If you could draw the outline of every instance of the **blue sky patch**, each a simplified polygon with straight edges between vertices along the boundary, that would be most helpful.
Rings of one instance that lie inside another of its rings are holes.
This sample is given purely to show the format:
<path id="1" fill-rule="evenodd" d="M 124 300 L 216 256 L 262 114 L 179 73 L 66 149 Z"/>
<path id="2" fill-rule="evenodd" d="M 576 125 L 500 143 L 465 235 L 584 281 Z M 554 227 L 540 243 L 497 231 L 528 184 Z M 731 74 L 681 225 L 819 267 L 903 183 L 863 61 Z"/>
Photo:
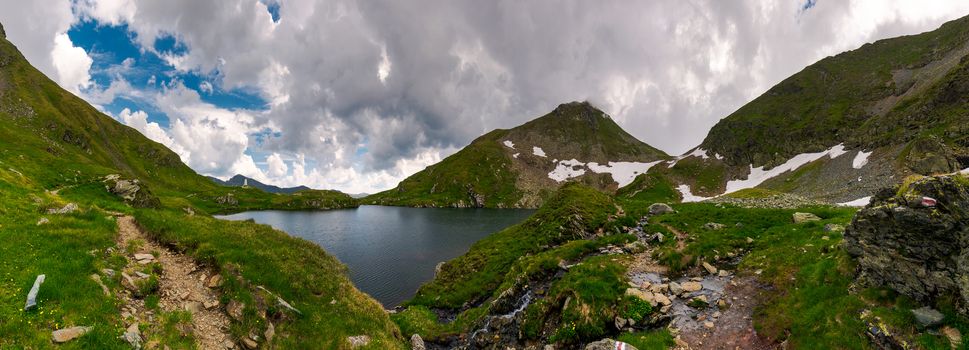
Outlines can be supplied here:
<path id="1" fill-rule="evenodd" d="M 123 79 L 129 83 L 133 90 L 147 92 L 147 96 L 176 81 L 199 93 L 201 100 L 223 109 L 234 110 L 240 109 L 255 110 L 268 110 L 268 103 L 255 88 L 239 88 L 226 90 L 221 87 L 221 72 L 178 71 L 159 55 L 183 55 L 189 52 L 190 48 L 174 36 L 168 35 L 156 39 L 152 50 L 143 50 L 136 42 L 135 34 L 131 32 L 126 24 L 118 25 L 104 25 L 92 19 L 76 23 L 67 33 L 74 45 L 83 48 L 93 60 L 91 76 L 98 89 L 106 89 L 114 80 Z M 125 108 L 135 111 L 139 110 L 147 112 L 149 122 L 155 122 L 166 128 L 170 125 L 168 117 L 149 98 L 134 98 L 119 94 L 114 100 L 101 107 L 116 116 Z M 278 12 L 278 3 L 275 7 Z"/>

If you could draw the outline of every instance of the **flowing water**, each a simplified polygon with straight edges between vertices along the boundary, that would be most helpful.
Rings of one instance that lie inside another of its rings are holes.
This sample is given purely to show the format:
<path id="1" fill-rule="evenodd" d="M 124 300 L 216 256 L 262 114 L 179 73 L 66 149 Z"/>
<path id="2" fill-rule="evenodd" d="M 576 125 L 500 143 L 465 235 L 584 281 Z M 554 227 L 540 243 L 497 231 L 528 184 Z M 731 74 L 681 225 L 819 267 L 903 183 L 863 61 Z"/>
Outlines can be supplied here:
<path id="1" fill-rule="evenodd" d="M 251 219 L 316 243 L 348 266 L 350 278 L 359 289 L 371 295 L 387 308 L 391 308 L 412 297 L 420 285 L 432 279 L 436 265 L 465 253 L 472 244 L 490 234 L 524 220 L 534 210 L 501 209 L 411 208 L 376 206 L 362 206 L 358 208 L 326 211 L 255 211 L 239 213 L 220 217 L 231 220 Z"/>

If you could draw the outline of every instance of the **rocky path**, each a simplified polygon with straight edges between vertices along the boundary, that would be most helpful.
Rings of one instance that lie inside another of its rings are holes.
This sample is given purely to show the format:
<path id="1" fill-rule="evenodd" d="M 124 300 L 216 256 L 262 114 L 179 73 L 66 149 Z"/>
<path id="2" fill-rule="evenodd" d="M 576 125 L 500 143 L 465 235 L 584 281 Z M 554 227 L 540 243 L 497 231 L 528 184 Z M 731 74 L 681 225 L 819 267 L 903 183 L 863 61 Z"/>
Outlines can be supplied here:
<path id="1" fill-rule="evenodd" d="M 740 349 L 778 349 L 782 346 L 757 335 L 753 325 L 753 310 L 760 303 L 766 290 L 753 276 L 737 276 L 732 271 L 720 271 L 712 266 L 693 269 L 683 276 L 676 278 L 669 277 L 668 268 L 653 259 L 653 249 L 647 249 L 631 256 L 627 271 L 632 287 L 640 290 L 636 295 L 644 295 L 650 300 L 655 300 L 660 313 L 670 318 L 669 328 L 676 337 L 677 349 L 709 349 L 713 350 Z M 677 244 L 677 251 L 682 251 L 689 235 L 665 224 L 661 224 L 671 232 Z M 692 301 L 703 299 L 702 306 Z"/>
<path id="2" fill-rule="evenodd" d="M 139 278 L 145 278 L 143 273 L 137 272 L 144 266 L 156 262 L 161 265 L 158 294 L 160 298 L 158 305 L 161 310 L 168 312 L 183 310 L 191 312 L 191 331 L 199 349 L 231 349 L 236 347 L 228 333 L 229 320 L 220 307 L 215 288 L 221 284 L 221 276 L 209 274 L 206 270 L 201 268 L 189 257 L 172 251 L 152 241 L 143 233 L 130 216 L 118 217 L 118 247 L 128 252 L 129 263 L 127 268 L 122 272 L 123 282 L 131 291 L 121 296 L 125 304 L 122 315 L 126 322 L 146 324 L 153 326 L 158 326 L 157 315 L 147 308 L 143 300 L 137 298 L 133 295 L 136 288 L 131 287 L 131 282 Z M 147 347 L 151 348 L 153 344 L 149 343 Z M 129 334 L 133 331 L 129 326 Z M 184 333 L 190 331 L 185 328 Z"/>
<path id="3" fill-rule="evenodd" d="M 753 312 L 759 301 L 764 290 L 754 277 L 734 277 L 726 286 L 723 291 L 723 298 L 726 306 L 720 313 L 719 317 L 710 319 L 714 327 L 692 327 L 681 329 L 679 335 L 682 343 L 680 348 L 722 350 L 747 349 L 754 350 L 777 349 L 781 348 L 780 344 L 773 343 L 759 336 L 754 329 L 752 318 Z"/>

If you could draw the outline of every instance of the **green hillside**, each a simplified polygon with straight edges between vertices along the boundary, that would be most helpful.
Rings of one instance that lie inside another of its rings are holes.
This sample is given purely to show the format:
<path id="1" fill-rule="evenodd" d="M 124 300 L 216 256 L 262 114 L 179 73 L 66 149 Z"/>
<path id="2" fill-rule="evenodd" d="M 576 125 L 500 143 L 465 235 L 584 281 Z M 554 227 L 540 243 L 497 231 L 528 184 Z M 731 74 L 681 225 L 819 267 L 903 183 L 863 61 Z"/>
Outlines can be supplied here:
<path id="1" fill-rule="evenodd" d="M 275 345 L 282 348 L 347 347 L 349 336 L 369 335 L 371 349 L 402 348 L 404 342 L 378 302 L 355 289 L 346 274 L 346 267 L 316 245 L 253 222 L 225 222 L 211 218 L 210 214 L 255 209 L 324 209 L 357 206 L 355 199 L 336 191 L 303 190 L 292 195 L 269 194 L 253 188 L 232 188 L 219 186 L 188 168 L 173 152 L 103 114 L 79 98 L 66 91 L 32 67 L 11 43 L 0 37 L 0 243 L 0 338 L 0 348 L 50 348 L 52 330 L 73 326 L 92 326 L 91 333 L 62 347 L 68 348 L 131 348 L 118 337 L 128 327 L 117 294 L 106 296 L 90 277 L 105 268 L 118 269 L 126 265 L 125 247 L 115 246 L 118 227 L 114 215 L 132 215 L 152 238 L 196 259 L 202 266 L 226 276 L 226 281 L 219 289 L 221 306 L 236 300 L 249 305 L 241 318 L 232 322 L 230 331 L 238 347 L 249 334 L 264 334 L 270 321 L 275 324 Z M 174 348 L 193 348 L 191 334 L 179 333 L 177 324 L 184 324 L 184 314 L 157 311 L 158 321 L 142 323 L 144 339 L 159 341 Z M 263 286 L 303 311 L 296 317 L 258 303 L 267 297 L 257 286 Z M 37 274 L 47 274 L 36 310 L 22 311 L 26 294 Z M 108 288 L 116 292 L 123 290 L 120 277 L 105 280 Z M 76 210 L 61 214 L 48 212 L 74 202 Z M 157 298 L 149 287 L 144 303 L 148 305 Z"/>
<path id="2" fill-rule="evenodd" d="M 965 94 L 969 32 L 969 16 L 948 23 L 931 32 L 882 40 L 819 61 L 783 81 L 727 117 L 714 126 L 700 147 L 724 156 L 729 165 L 778 165 L 796 154 L 820 151 L 843 142 L 848 149 L 863 148 L 867 149 L 908 143 L 914 140 L 939 137 L 942 144 L 930 144 L 928 152 L 946 152 L 951 164 L 940 164 L 941 170 L 955 170 L 954 158 L 966 159 L 969 136 L 966 129 Z M 916 166 L 916 173 L 924 169 Z"/>

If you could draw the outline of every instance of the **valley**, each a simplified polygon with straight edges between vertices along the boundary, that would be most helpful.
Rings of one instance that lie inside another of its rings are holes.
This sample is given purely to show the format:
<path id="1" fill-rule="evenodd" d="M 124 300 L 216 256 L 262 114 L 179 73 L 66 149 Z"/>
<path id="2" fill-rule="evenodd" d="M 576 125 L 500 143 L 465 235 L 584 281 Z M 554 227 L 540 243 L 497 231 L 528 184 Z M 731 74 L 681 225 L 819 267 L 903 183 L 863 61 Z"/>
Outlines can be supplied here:
<path id="1" fill-rule="evenodd" d="M 239 174 L 227 181 L 200 175 L 172 151 L 64 89 L 35 68 L 0 30 L 0 348 L 133 349 L 587 349 L 957 349 L 969 346 L 961 337 L 969 332 L 969 271 L 969 131 L 965 118 L 969 101 L 969 16 L 926 33 L 878 41 L 812 64 L 720 120 L 698 146 L 676 157 L 635 138 L 592 102 L 566 102 L 520 126 L 486 132 L 449 156 L 411 175 L 389 190 L 364 196 L 306 187 L 276 187 Z"/>

